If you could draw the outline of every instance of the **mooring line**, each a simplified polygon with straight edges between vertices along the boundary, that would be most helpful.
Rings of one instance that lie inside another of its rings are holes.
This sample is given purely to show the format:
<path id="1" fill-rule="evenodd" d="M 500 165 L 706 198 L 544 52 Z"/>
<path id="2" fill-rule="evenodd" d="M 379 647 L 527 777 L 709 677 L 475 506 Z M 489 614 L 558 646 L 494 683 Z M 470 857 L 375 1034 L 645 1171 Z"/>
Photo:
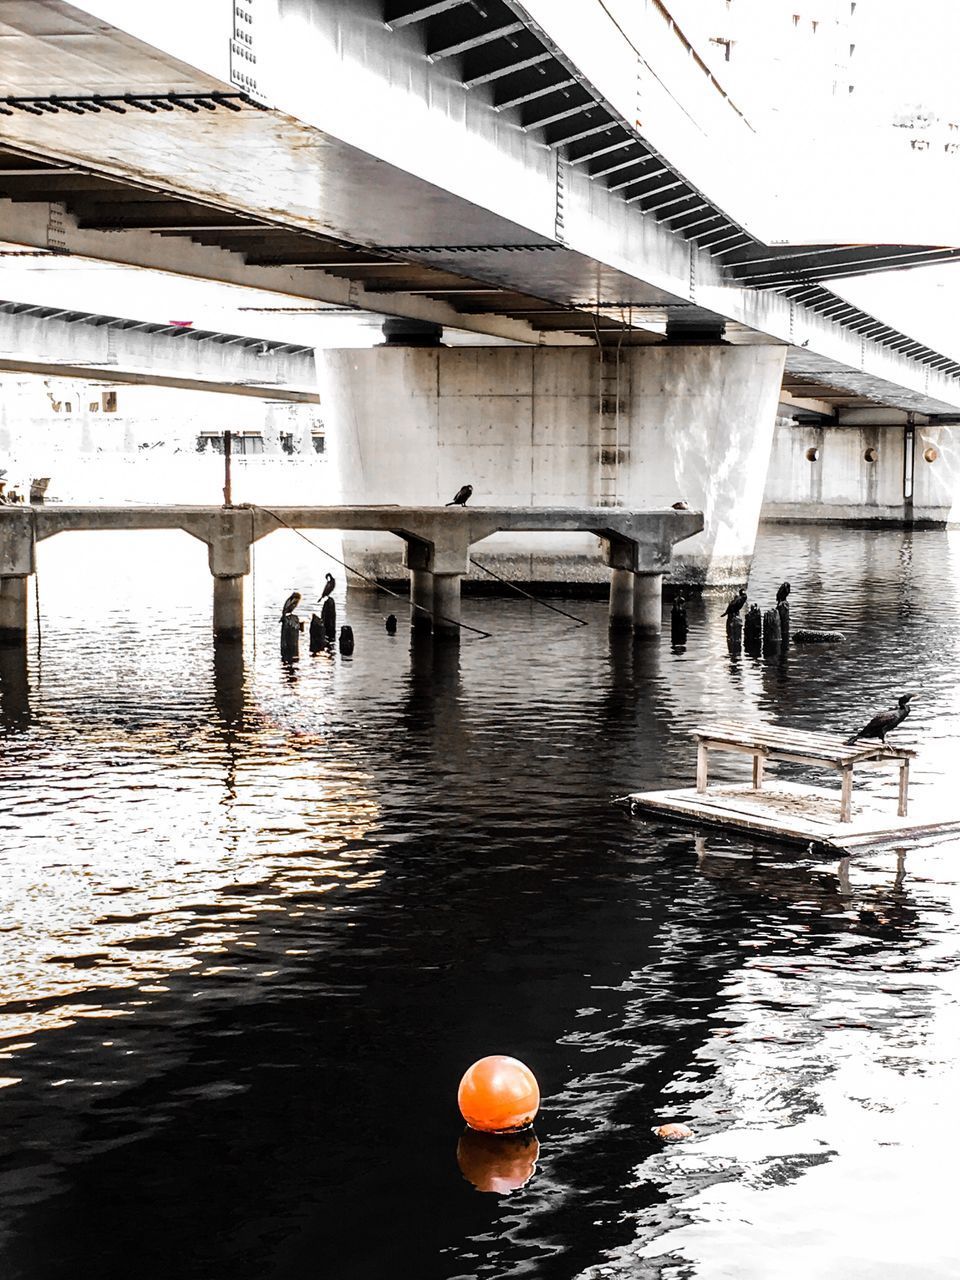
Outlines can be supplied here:
<path id="1" fill-rule="evenodd" d="M 250 504 L 257 509 L 269 515 L 281 525 L 296 534 L 316 550 L 342 566 L 345 570 L 374 586 L 378 590 L 398 599 L 406 599 L 402 594 L 387 587 L 377 579 L 358 570 L 309 538 L 303 531 L 292 526 L 281 516 L 274 511 L 258 504 Z M 423 606 L 410 600 L 411 607 L 424 613 L 432 619 L 435 617 L 442 621 L 448 622 L 463 630 L 471 632 L 482 638 L 492 638 L 492 634 L 443 615 L 435 615 Z"/>
<path id="2" fill-rule="evenodd" d="M 469 562 L 498 581 L 512 589 L 522 596 L 536 603 L 573 621 L 582 626 L 589 625 L 588 621 L 571 614 L 538 598 L 525 590 L 510 580 L 499 575 L 471 556 Z"/>
<path id="3" fill-rule="evenodd" d="M 42 649 L 42 634 L 40 610 L 39 583 L 39 575 L 35 568 L 34 574 L 35 596 L 35 604 L 37 635 L 37 655 L 39 660 Z"/>

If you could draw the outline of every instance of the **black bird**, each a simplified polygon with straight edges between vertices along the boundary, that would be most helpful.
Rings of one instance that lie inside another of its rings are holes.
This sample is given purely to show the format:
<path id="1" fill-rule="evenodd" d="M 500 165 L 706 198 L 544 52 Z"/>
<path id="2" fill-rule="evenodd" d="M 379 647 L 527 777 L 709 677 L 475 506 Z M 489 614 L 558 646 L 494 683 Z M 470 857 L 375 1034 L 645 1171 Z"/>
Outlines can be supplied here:
<path id="1" fill-rule="evenodd" d="M 321 601 L 331 594 L 335 588 L 335 578 L 328 572 L 325 576 L 325 585 L 319 598 Z"/>
<path id="2" fill-rule="evenodd" d="M 473 486 L 468 484 L 461 487 L 457 492 L 453 500 L 444 505 L 458 505 L 465 506 L 473 492 Z"/>
<path id="3" fill-rule="evenodd" d="M 729 602 L 724 612 L 723 616 L 729 619 L 737 617 L 747 601 L 747 594 L 745 590 L 741 589 L 735 598 Z"/>
<path id="4" fill-rule="evenodd" d="M 281 617 L 284 617 L 294 611 L 301 599 L 301 593 L 297 591 L 293 591 L 283 604 Z"/>
<path id="5" fill-rule="evenodd" d="M 878 738 L 884 744 L 886 735 L 901 724 L 905 718 L 909 715 L 910 709 L 909 703 L 916 694 L 904 694 L 898 700 L 898 708 L 883 711 L 872 718 L 866 726 L 846 740 L 846 745 L 853 745 L 860 739 Z"/>
<path id="6" fill-rule="evenodd" d="M 791 584 L 786 581 L 781 583 L 776 594 L 776 603 L 779 604 L 785 602 L 791 591 Z"/>

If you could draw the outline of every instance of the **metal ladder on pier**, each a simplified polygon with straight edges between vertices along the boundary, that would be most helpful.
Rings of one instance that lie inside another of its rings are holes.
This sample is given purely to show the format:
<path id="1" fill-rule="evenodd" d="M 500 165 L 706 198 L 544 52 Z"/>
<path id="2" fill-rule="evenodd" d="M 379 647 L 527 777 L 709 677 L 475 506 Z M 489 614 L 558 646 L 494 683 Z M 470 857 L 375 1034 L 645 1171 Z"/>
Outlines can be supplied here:
<path id="1" fill-rule="evenodd" d="M 622 505 L 620 490 L 620 466 L 622 458 L 620 421 L 621 417 L 621 377 L 622 367 L 620 346 L 615 347 L 599 347 L 600 368 L 599 373 L 598 419 L 598 506 L 615 507 Z"/>

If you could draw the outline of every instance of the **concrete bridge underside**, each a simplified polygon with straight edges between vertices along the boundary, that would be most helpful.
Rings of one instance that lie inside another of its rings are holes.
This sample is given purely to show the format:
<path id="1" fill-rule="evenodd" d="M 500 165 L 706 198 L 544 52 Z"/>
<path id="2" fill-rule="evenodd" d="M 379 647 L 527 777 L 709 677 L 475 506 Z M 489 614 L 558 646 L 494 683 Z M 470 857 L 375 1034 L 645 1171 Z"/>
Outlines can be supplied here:
<path id="1" fill-rule="evenodd" d="M 372 506 L 328 507 L 66 507 L 0 509 L 0 643 L 24 644 L 27 636 L 28 580 L 36 570 L 36 544 L 66 531 L 184 530 L 207 545 L 214 585 L 213 626 L 217 639 L 236 640 L 243 637 L 243 581 L 251 570 L 250 550 L 255 541 L 281 528 L 387 531 L 404 544 L 404 562 L 410 573 L 411 623 L 416 627 L 431 619 L 435 634 L 458 638 L 460 625 L 460 578 L 469 571 L 471 547 L 499 531 L 578 531 L 598 539 L 605 562 L 611 568 L 610 627 L 635 630 L 638 635 L 656 635 L 660 632 L 662 575 L 669 565 L 673 546 L 703 529 L 703 517 L 698 511 L 561 508 L 495 508 Z"/>
<path id="2" fill-rule="evenodd" d="M 506 0 L 418 5 L 370 0 L 285 0 L 278 6 L 233 5 L 232 28 L 203 39 L 188 22 L 160 22 L 148 7 L 53 0 L 42 11 L 0 0 L 10 37 L 0 176 L 0 236 L 17 251 L 73 254 L 213 279 L 486 333 L 536 347 L 534 376 L 554 377 L 543 354 L 562 346 L 580 380 L 559 391 L 513 387 L 507 357 L 490 353 L 485 375 L 449 414 L 454 361 L 439 354 L 434 389 L 407 378 L 407 356 L 395 350 L 377 359 L 378 388 L 361 385 L 372 374 L 367 352 L 323 361 L 322 392 L 345 497 L 395 498 L 398 485 L 416 502 L 437 502 L 482 470 L 489 500 L 540 504 L 575 477 L 571 501 L 617 507 L 650 500 L 647 478 L 705 511 L 706 527 L 690 573 L 699 581 L 742 579 L 748 566 L 759 508 L 751 475 L 770 440 L 784 361 L 795 396 L 808 383 L 822 404 L 831 390 L 912 413 L 955 414 L 960 407 L 960 364 L 848 304 L 827 288 L 835 276 L 951 259 L 958 250 L 924 246 L 817 246 L 798 251 L 764 245 L 648 143 L 635 121 L 636 58 L 612 32 L 608 67 L 593 81 L 549 34 L 552 9 Z M 561 479 L 538 466 L 550 440 L 574 461 Z M 450 484 L 443 463 L 468 444 L 472 470 Z M 528 437 L 505 485 L 496 478 L 526 431 Z M 393 427 L 408 447 L 383 470 Z M 753 384 L 739 404 L 732 388 L 748 367 Z M 704 114 L 729 108 L 710 88 Z"/>
<path id="3" fill-rule="evenodd" d="M 65 309 L 0 301 L 0 369 L 61 377 L 101 377 L 106 380 L 227 393 L 298 402 L 318 402 L 313 348 L 177 326 L 167 326 Z"/>

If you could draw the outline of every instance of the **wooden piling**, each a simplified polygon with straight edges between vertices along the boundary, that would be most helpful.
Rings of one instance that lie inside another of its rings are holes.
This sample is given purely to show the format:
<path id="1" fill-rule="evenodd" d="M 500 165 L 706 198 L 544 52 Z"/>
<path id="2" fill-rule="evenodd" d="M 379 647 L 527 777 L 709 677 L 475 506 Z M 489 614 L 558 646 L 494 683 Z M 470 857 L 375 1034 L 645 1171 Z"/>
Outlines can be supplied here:
<path id="1" fill-rule="evenodd" d="M 676 646 L 686 644 L 688 628 L 685 602 L 682 596 L 678 596 L 673 603 L 671 611 L 671 643 Z"/>
<path id="2" fill-rule="evenodd" d="M 291 612 L 284 615 L 281 621 L 281 635 L 280 639 L 281 657 L 286 660 L 299 658 L 299 642 L 301 623 L 296 614 Z"/>
<path id="3" fill-rule="evenodd" d="M 312 654 L 320 651 L 326 646 L 327 638 L 321 618 L 314 612 L 311 617 L 309 632 L 309 647 Z"/>
<path id="4" fill-rule="evenodd" d="M 346 656 L 350 656 L 354 651 L 355 644 L 353 630 L 349 625 L 345 625 L 340 629 L 339 644 L 340 653 Z"/>
<path id="5" fill-rule="evenodd" d="M 749 606 L 744 625 L 744 647 L 748 653 L 759 653 L 761 649 L 763 619 L 758 605 L 754 604 Z"/>
<path id="6" fill-rule="evenodd" d="M 320 618 L 326 638 L 331 641 L 335 639 L 337 634 L 336 611 L 336 606 L 334 600 L 329 596 L 324 599 L 322 606 Z"/>
<path id="7" fill-rule="evenodd" d="M 781 639 L 781 644 L 786 647 L 789 644 L 790 636 L 790 615 L 789 606 L 786 601 L 782 601 L 777 606 L 777 612 L 779 616 Z"/>
<path id="8" fill-rule="evenodd" d="M 762 646 L 764 653 L 771 653 L 781 648 L 781 634 L 779 614 L 776 609 L 770 609 L 763 614 L 762 623 Z"/>

